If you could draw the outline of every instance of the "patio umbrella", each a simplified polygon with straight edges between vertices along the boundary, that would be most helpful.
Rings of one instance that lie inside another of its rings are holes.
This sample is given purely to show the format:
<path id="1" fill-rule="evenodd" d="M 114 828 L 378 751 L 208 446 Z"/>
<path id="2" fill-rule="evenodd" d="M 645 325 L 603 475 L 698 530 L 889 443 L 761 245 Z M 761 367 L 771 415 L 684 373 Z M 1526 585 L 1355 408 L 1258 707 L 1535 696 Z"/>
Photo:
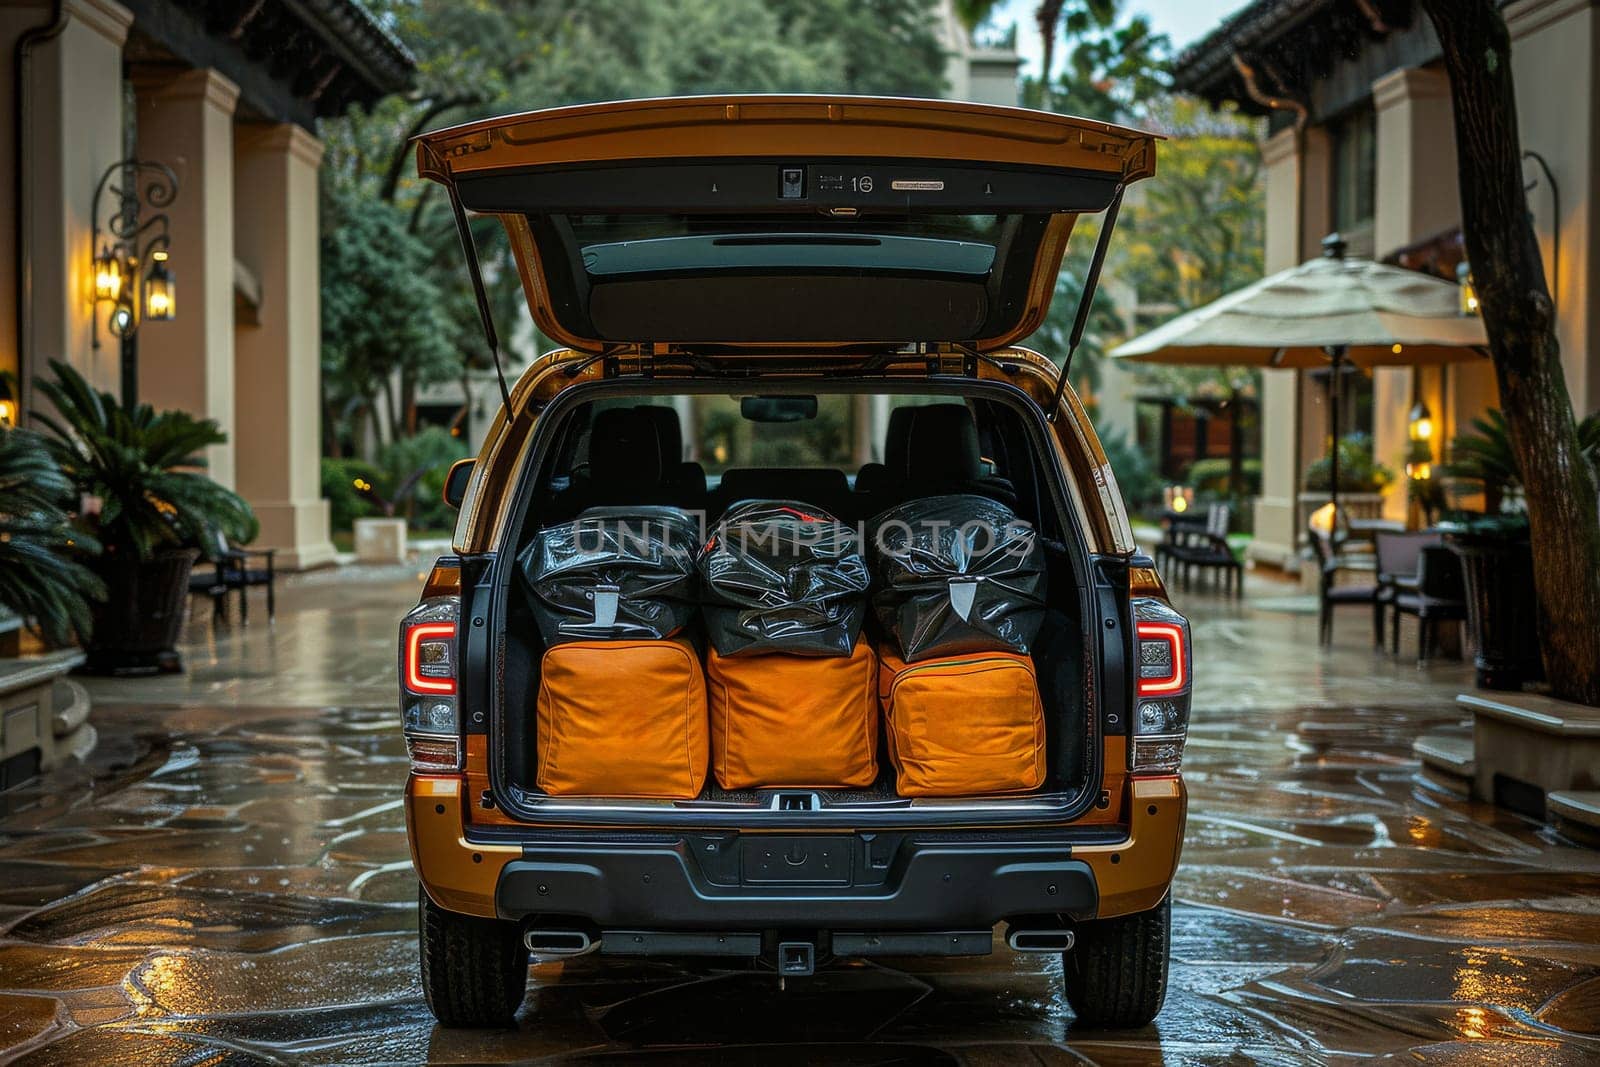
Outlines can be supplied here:
<path id="1" fill-rule="evenodd" d="M 1331 367 L 1330 423 L 1338 427 L 1338 378 L 1346 363 L 1361 367 L 1435 365 L 1488 357 L 1482 319 L 1460 314 L 1458 285 L 1429 275 L 1368 260 L 1345 258 L 1346 242 L 1335 233 L 1323 241 L 1324 256 L 1266 278 L 1177 317 L 1159 327 L 1110 351 L 1113 358 L 1142 362 L 1191 365 L 1250 365 L 1273 368 Z M 1338 446 L 1335 438 L 1331 459 L 1331 501 L 1336 514 L 1338 501 Z"/>

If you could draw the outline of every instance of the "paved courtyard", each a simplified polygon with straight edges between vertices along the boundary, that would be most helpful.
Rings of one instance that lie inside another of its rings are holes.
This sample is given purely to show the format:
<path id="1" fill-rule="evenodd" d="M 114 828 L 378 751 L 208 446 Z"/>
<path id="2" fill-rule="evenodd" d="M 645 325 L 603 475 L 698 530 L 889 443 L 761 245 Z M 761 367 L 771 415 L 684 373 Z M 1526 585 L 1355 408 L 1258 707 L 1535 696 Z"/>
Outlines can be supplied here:
<path id="1" fill-rule="evenodd" d="M 1600 852 L 1573 847 L 1524 821 L 1419 788 L 1408 749 L 1417 733 L 1457 718 L 1450 701 L 1471 673 L 1455 662 L 1424 670 L 1368 649 L 1365 613 L 1344 613 L 1332 654 L 1315 650 L 1315 618 L 1290 588 L 1253 580 L 1243 607 L 1199 597 L 1178 598 L 1194 619 L 1199 693 L 1186 767 L 1193 798 L 1175 911 L 1172 987 L 1161 1019 L 1140 1033 L 1112 1034 L 1076 1028 L 1061 992 L 1059 962 L 1015 956 L 840 968 L 780 992 L 770 975 L 593 958 L 535 965 L 520 1031 L 463 1034 L 434 1026 L 416 979 L 415 896 L 398 797 L 406 766 L 393 708 L 395 620 L 415 595 L 419 576 L 413 567 L 320 572 L 291 580 L 270 629 L 260 604 L 248 627 L 213 628 L 203 610 L 191 625 L 187 677 L 93 684 L 101 744 L 90 763 L 0 796 L 0 1052 L 28 1064 L 317 1063 L 644 1058 L 666 1063 L 742 1063 L 1342 1063 L 1375 1058 L 1427 1063 L 1600 1063 Z"/>

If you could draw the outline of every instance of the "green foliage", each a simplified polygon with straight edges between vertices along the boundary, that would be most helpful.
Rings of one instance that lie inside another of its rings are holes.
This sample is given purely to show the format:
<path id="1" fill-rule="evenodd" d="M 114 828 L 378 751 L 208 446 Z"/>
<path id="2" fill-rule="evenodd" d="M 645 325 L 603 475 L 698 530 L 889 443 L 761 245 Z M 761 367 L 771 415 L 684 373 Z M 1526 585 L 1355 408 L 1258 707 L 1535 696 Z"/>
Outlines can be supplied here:
<path id="1" fill-rule="evenodd" d="M 454 526 L 456 514 L 442 499 L 443 485 L 450 466 L 456 461 L 470 456 L 469 448 L 459 439 L 441 427 L 429 427 L 416 435 L 398 440 L 383 450 L 379 465 L 382 475 L 378 490 L 399 510 L 404 507 L 408 512 L 411 525 L 416 528 L 435 529 Z"/>
<path id="2" fill-rule="evenodd" d="M 112 394 L 95 390 L 71 365 L 52 360 L 53 378 L 38 378 L 36 387 L 55 407 L 54 415 L 35 410 L 34 417 L 51 431 L 50 450 L 77 497 L 99 500 L 98 512 L 79 516 L 80 526 L 102 545 L 106 556 L 146 561 L 165 547 L 209 547 L 211 529 L 219 529 L 231 540 L 248 543 L 258 531 L 254 515 L 246 501 L 200 472 L 205 466 L 204 448 L 227 441 L 216 422 L 179 411 L 156 412 L 148 403 L 125 408 Z"/>
<path id="3" fill-rule="evenodd" d="M 1122 494 L 1126 508 L 1131 511 L 1140 511 L 1150 506 L 1160 499 L 1162 486 L 1158 473 L 1145 453 L 1121 434 L 1107 433 L 1101 437 L 1101 442 Z"/>
<path id="4" fill-rule="evenodd" d="M 67 509 L 74 488 L 52 457 L 49 444 L 40 434 L 24 429 L 0 429 L 0 604 L 24 618 L 40 638 L 56 646 L 71 643 L 74 633 L 87 637 L 93 625 L 88 601 L 105 597 L 104 585 L 81 561 L 81 556 L 99 550 L 96 542 L 73 529 Z"/>
<path id="5" fill-rule="evenodd" d="M 1458 435 L 1451 441 L 1448 451 L 1449 461 L 1440 467 L 1441 473 L 1447 477 L 1476 484 L 1484 494 L 1485 512 L 1498 513 L 1507 499 L 1520 495 L 1520 475 L 1510 440 L 1508 425 L 1500 409 L 1491 409 L 1483 415 L 1472 420 L 1473 430 Z"/>
<path id="6" fill-rule="evenodd" d="M 366 0 L 366 6 L 412 48 L 419 60 L 418 90 L 324 124 L 326 209 L 323 250 L 325 411 L 331 438 L 364 447 L 375 411 L 392 413 L 377 435 L 379 443 L 405 437 L 417 387 L 488 362 L 451 214 L 437 186 L 415 179 L 412 135 L 485 116 L 591 101 L 728 91 L 771 92 L 815 91 L 930 96 L 942 90 L 944 61 L 934 0 L 586 0 L 581 4 L 486 0 Z M 511 251 L 495 219 L 473 223 L 492 307 L 502 338 L 514 347 L 527 313 Z M 535 335 L 533 349 L 505 353 L 511 370 L 541 347 Z"/>
<path id="7" fill-rule="evenodd" d="M 462 325 L 450 315 L 444 291 L 429 273 L 434 254 L 425 242 L 407 231 L 407 219 L 395 204 L 330 187 L 324 192 L 320 271 L 323 387 L 326 401 L 338 411 L 349 411 L 356 401 L 362 410 L 375 410 L 378 395 L 391 389 L 391 377 L 398 377 L 400 393 L 455 376 L 461 368 Z M 386 406 L 391 418 L 384 435 L 391 440 L 403 434 L 403 409 L 392 392 Z"/>
<path id="8" fill-rule="evenodd" d="M 1122 0 L 1045 0 L 1037 5 L 1039 26 L 1044 43 L 1044 72 L 1023 82 L 1023 104 L 1107 121 L 1138 124 L 1146 102 L 1164 94 L 1170 81 L 1166 68 L 1171 49 L 1168 37 L 1155 33 L 1147 15 L 1127 13 Z M 1058 73 L 1056 55 L 1064 58 Z"/>
<path id="9" fill-rule="evenodd" d="M 1258 142 L 1260 123 L 1234 113 L 1209 111 L 1201 102 L 1170 96 L 1150 103 L 1144 121 L 1169 137 L 1158 148 L 1158 177 L 1137 187 L 1139 195 L 1124 207 L 1106 273 L 1137 292 L 1141 306 L 1170 310 L 1128 325 L 1129 334 L 1142 332 L 1175 315 L 1203 305 L 1261 278 L 1264 268 L 1264 198 Z M 1180 398 L 1258 394 L 1259 370 L 1242 367 L 1191 367 L 1142 364 L 1137 371 L 1149 392 Z"/>
<path id="10" fill-rule="evenodd" d="M 1232 471 L 1230 459 L 1221 457 L 1198 460 L 1190 464 L 1182 478 L 1183 484 L 1194 487 L 1199 491 L 1217 494 L 1229 494 Z M 1240 496 L 1247 497 L 1259 496 L 1260 490 L 1262 464 L 1259 459 L 1250 458 L 1241 460 L 1240 471 L 1242 483 Z"/>
<path id="11" fill-rule="evenodd" d="M 1486 511 L 1492 514 L 1500 511 L 1505 501 L 1519 502 L 1522 491 L 1522 481 L 1511 442 L 1508 423 L 1500 409 L 1489 409 L 1485 414 L 1472 420 L 1472 430 L 1458 435 L 1452 440 L 1447 451 L 1448 461 L 1437 468 L 1443 476 L 1475 484 L 1484 494 Z M 1583 455 L 1600 477 L 1600 411 L 1581 420 L 1577 427 L 1579 443 Z"/>
<path id="12" fill-rule="evenodd" d="M 1347 435 L 1338 442 L 1339 474 L 1339 491 L 1344 492 L 1380 492 L 1394 481 L 1394 471 L 1374 459 L 1372 435 L 1356 432 Z M 1325 492 L 1331 488 L 1331 457 L 1324 455 L 1311 463 L 1305 473 L 1303 484 L 1308 491 Z"/>
<path id="13" fill-rule="evenodd" d="M 330 502 L 330 528 L 335 531 L 350 531 L 356 518 L 381 516 L 382 510 L 368 495 L 357 487 L 357 482 L 374 485 L 379 485 L 385 476 L 376 465 L 357 459 L 322 458 L 320 476 L 322 497 Z"/>

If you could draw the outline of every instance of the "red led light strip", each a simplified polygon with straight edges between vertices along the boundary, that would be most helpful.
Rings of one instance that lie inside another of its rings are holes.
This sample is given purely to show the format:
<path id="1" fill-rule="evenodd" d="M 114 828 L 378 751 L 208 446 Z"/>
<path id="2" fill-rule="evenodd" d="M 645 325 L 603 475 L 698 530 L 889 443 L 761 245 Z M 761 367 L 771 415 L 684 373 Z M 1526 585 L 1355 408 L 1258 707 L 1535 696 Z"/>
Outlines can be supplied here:
<path id="1" fill-rule="evenodd" d="M 413 626 L 407 631 L 405 657 L 405 685 L 411 691 L 424 694 L 450 695 L 456 692 L 455 678 L 436 679 L 423 677 L 420 673 L 420 645 L 422 641 L 431 638 L 441 638 L 454 639 L 457 626 L 453 623 L 424 623 Z"/>
<path id="2" fill-rule="evenodd" d="M 1185 665 L 1184 632 L 1180 625 L 1169 623 L 1140 621 L 1135 628 L 1141 642 L 1145 640 L 1160 640 L 1169 643 L 1171 655 L 1172 673 L 1163 678 L 1139 677 L 1137 689 L 1140 696 L 1146 696 L 1170 694 L 1183 690 L 1188 682 Z"/>

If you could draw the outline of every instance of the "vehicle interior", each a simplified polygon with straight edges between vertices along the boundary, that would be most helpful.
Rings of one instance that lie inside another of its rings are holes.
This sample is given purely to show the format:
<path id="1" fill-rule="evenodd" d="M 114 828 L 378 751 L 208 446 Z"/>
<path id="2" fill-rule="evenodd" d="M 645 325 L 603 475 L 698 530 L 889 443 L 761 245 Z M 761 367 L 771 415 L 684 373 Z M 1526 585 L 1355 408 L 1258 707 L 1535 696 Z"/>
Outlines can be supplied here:
<path id="1" fill-rule="evenodd" d="M 1094 799 L 1087 783 L 1099 780 L 1093 689 L 1082 684 L 1093 650 L 1084 626 L 1089 561 L 1065 498 L 1064 480 L 1039 411 L 1014 390 L 959 384 L 907 383 L 908 392 L 886 383 L 871 391 L 813 381 L 730 395 L 726 383 L 674 384 L 598 385 L 568 389 L 544 415 L 507 524 L 506 543 L 496 557 L 509 564 L 540 529 L 595 507 L 666 504 L 687 510 L 709 531 L 729 505 L 748 499 L 800 500 L 871 536 L 874 516 L 914 498 L 957 493 L 998 500 L 1037 528 L 1043 546 L 1047 584 L 1045 620 L 1031 652 L 1044 709 L 1047 774 L 1041 788 L 1027 795 L 938 799 L 898 797 L 889 763 L 871 789 L 811 791 L 810 811 L 854 818 L 922 811 L 947 823 L 963 809 L 992 812 L 999 805 L 1073 816 Z M 543 646 L 526 586 L 507 564 L 498 577 L 505 618 L 495 719 L 491 724 L 492 782 L 502 808 L 530 822 L 598 809 L 665 816 L 669 822 L 722 818 L 733 810 L 754 820 L 776 808 L 774 790 L 726 791 L 711 778 L 695 800 L 547 797 L 534 786 L 537 758 L 534 706 Z M 864 637 L 876 640 L 870 611 Z"/>

